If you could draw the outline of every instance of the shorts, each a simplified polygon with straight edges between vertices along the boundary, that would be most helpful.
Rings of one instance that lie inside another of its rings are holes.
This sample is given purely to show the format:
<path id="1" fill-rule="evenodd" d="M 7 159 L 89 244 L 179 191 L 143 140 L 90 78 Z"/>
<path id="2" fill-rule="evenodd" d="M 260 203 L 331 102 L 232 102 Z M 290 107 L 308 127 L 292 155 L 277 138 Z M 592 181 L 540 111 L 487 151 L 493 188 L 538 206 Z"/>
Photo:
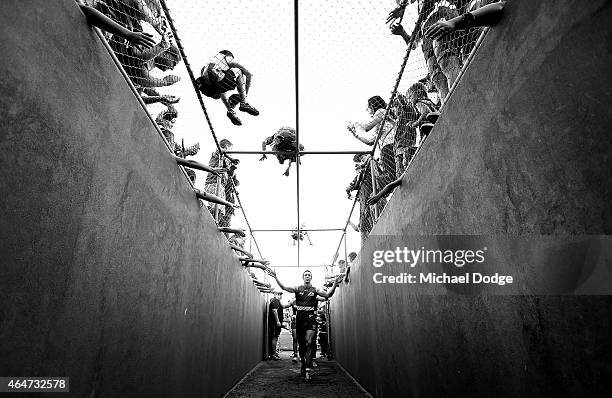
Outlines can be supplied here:
<path id="1" fill-rule="evenodd" d="M 313 314 L 306 314 L 298 318 L 296 318 L 296 329 L 297 331 L 301 331 L 303 332 L 307 330 L 311 330 L 316 331 L 317 324 L 316 320 L 316 316 L 314 312 L 311 313 Z"/>
<path id="2" fill-rule="evenodd" d="M 281 331 L 281 327 L 276 325 L 269 325 L 268 328 L 268 332 L 270 337 L 272 338 L 277 337 L 280 335 Z"/>
<path id="3" fill-rule="evenodd" d="M 225 72 L 222 80 L 218 81 L 212 77 L 205 80 L 201 77 L 196 80 L 200 90 L 203 94 L 211 98 L 217 99 L 221 98 L 221 94 L 233 90 L 237 87 L 237 77 L 231 69 Z"/>

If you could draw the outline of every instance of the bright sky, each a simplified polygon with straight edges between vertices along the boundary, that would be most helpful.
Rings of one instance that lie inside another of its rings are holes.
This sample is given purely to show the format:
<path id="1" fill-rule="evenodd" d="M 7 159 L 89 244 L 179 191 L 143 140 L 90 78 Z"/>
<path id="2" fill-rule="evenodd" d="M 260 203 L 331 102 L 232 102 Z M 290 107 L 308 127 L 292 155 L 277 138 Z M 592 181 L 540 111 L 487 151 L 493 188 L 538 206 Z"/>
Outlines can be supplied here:
<path id="1" fill-rule="evenodd" d="M 395 1 L 343 0 L 299 0 L 299 69 L 300 141 L 307 150 L 369 150 L 368 146 L 354 139 L 346 129 L 348 122 L 368 121 L 367 98 L 379 94 L 388 102 L 407 47 L 401 38 L 391 35 L 385 21 L 387 15 L 395 6 Z M 217 138 L 229 138 L 234 144 L 233 150 L 260 150 L 262 141 L 282 126 L 295 127 L 295 78 L 294 3 L 288 0 L 249 1 L 245 0 L 166 0 L 192 68 L 197 77 L 202 66 L 220 50 L 227 49 L 254 75 L 247 102 L 261 110 L 258 118 L 238 111 L 244 125 L 233 126 L 227 117 L 222 102 L 204 98 Z M 282 175 L 284 169 L 273 156 L 260 163 L 258 155 L 235 155 L 241 161 L 237 173 L 240 182 L 239 193 L 252 229 L 289 229 L 297 227 L 296 170 L 293 166 L 289 178 Z M 311 155 L 303 157 L 300 169 L 300 221 L 308 228 L 343 228 L 352 204 L 346 197 L 345 188 L 355 175 L 352 155 Z M 181 82 L 159 91 L 181 96 L 181 100 L 176 106 L 180 114 L 173 130 L 178 143 L 183 138 L 187 147 L 199 140 L 202 150 L 193 159 L 206 163 L 215 148 L 183 63 L 170 73 L 181 75 Z M 256 232 L 255 237 L 264 256 L 285 283 L 298 285 L 301 281 L 302 269 L 280 267 L 297 266 L 297 246 L 293 246 L 288 232 Z M 342 231 L 330 232 L 311 232 L 312 247 L 306 242 L 301 245 L 300 266 L 313 269 L 313 284 L 322 286 L 324 269 L 313 266 L 329 265 L 342 236 Z M 419 47 L 412 54 L 400 86 L 400 92 L 427 73 Z M 360 236 L 349 228 L 347 251 L 359 251 Z M 407 31 L 412 30 L 416 14 L 413 6 L 403 20 Z M 247 228 L 238 210 L 231 226 Z M 196 187 L 203 188 L 206 173 L 198 172 Z M 163 108 L 157 104 L 149 109 L 154 116 Z M 358 223 L 358 206 L 351 220 Z M 247 243 L 255 255 L 258 251 Z"/>

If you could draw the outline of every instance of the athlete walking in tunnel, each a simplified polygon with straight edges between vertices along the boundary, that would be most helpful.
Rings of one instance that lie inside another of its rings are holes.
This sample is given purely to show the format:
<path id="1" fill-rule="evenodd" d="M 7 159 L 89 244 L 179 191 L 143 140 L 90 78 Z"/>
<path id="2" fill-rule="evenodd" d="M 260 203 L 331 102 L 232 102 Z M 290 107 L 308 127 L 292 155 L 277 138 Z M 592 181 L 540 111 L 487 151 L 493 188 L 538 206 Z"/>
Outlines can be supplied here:
<path id="1" fill-rule="evenodd" d="M 298 341 L 301 364 L 301 373 L 308 382 L 311 376 L 313 345 L 313 341 L 317 325 L 316 318 L 316 311 L 318 307 L 318 302 L 317 297 L 330 298 L 334 293 L 339 281 L 337 280 L 329 291 L 324 291 L 311 285 L 312 275 L 311 271 L 307 270 L 303 272 L 302 278 L 304 282 L 302 285 L 295 287 L 287 287 L 280 281 L 274 271 L 270 273 L 275 279 L 281 289 L 295 294 L 296 322 L 296 332 Z"/>

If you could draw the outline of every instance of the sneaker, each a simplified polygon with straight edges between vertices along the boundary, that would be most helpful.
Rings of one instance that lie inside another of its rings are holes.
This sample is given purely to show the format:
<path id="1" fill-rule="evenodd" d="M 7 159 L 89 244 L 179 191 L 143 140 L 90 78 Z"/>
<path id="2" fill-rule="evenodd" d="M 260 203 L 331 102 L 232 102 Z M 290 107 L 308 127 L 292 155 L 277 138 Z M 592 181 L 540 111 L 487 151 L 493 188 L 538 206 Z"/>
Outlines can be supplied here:
<path id="1" fill-rule="evenodd" d="M 239 126 L 243 125 L 242 124 L 240 119 L 236 116 L 235 111 L 231 110 L 228 110 L 227 115 L 228 117 L 234 125 Z"/>
<path id="2" fill-rule="evenodd" d="M 292 358 L 292 362 L 295 363 L 297 363 L 298 359 L 297 361 L 297 356 L 294 355 Z"/>
<path id="3" fill-rule="evenodd" d="M 440 112 L 435 111 L 433 112 L 428 113 L 426 117 L 429 122 L 433 124 L 435 124 L 438 119 L 440 115 Z"/>
<path id="4" fill-rule="evenodd" d="M 431 131 L 433 129 L 434 125 L 430 123 L 423 123 L 425 124 L 421 125 L 420 130 L 423 137 L 427 137 Z"/>
<path id="5" fill-rule="evenodd" d="M 314 368 L 318 367 L 318 365 L 314 359 L 312 361 L 312 367 Z"/>
<path id="6" fill-rule="evenodd" d="M 307 382 L 311 380 L 311 370 L 310 368 L 306 368 L 304 374 L 305 379 Z"/>
<path id="7" fill-rule="evenodd" d="M 249 114 L 254 116 L 258 116 L 259 115 L 259 111 L 253 107 L 248 104 L 248 103 L 245 102 L 240 104 L 239 109 L 240 111 L 245 112 Z"/>

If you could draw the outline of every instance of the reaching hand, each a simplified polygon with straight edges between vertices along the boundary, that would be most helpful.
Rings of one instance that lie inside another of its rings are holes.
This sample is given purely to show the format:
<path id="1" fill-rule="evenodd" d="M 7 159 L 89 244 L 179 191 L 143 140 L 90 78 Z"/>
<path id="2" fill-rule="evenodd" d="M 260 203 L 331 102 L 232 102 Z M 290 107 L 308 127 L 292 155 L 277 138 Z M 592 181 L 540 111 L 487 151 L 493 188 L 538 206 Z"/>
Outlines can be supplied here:
<path id="1" fill-rule="evenodd" d="M 374 205 L 379 201 L 380 197 L 379 199 L 378 195 L 373 195 L 367 199 L 367 204 L 371 206 L 372 205 Z"/>
<path id="2" fill-rule="evenodd" d="M 178 76 L 174 75 L 167 75 L 162 78 L 162 80 L 165 84 L 166 85 L 171 85 L 176 83 L 182 79 Z"/>
<path id="3" fill-rule="evenodd" d="M 394 21 L 399 18 L 403 17 L 406 5 L 402 4 L 403 5 L 400 5 L 390 12 L 386 20 L 386 24 Z"/>
<path id="4" fill-rule="evenodd" d="M 397 35 L 403 36 L 406 33 L 402 25 L 398 22 L 393 22 L 395 23 L 391 24 L 389 28 L 390 28 L 392 34 Z"/>
<path id="5" fill-rule="evenodd" d="M 150 48 L 154 46 L 155 42 L 152 35 L 144 32 L 133 32 L 126 37 L 126 39 L 133 44 L 142 46 L 146 48 Z"/>
<path id="6" fill-rule="evenodd" d="M 440 20 L 429 27 L 425 32 L 425 36 L 433 40 L 437 40 L 450 33 L 456 30 L 456 26 L 454 22 L 448 21 Z"/>
<path id="7" fill-rule="evenodd" d="M 350 201 L 352 198 L 352 196 L 350 191 L 345 192 L 347 193 L 347 197 Z"/>
<path id="8" fill-rule="evenodd" d="M 179 102 L 180 101 L 180 97 L 178 97 L 171 95 L 162 95 L 162 101 L 161 99 L 162 104 L 166 105 L 175 104 Z"/>
<path id="9" fill-rule="evenodd" d="M 267 156 L 264 154 L 259 160 L 259 161 L 263 161 L 263 160 L 267 159 Z"/>
<path id="10" fill-rule="evenodd" d="M 246 233 L 242 230 L 239 230 L 233 233 L 236 233 L 234 234 L 239 236 L 242 237 L 246 237 Z"/>

